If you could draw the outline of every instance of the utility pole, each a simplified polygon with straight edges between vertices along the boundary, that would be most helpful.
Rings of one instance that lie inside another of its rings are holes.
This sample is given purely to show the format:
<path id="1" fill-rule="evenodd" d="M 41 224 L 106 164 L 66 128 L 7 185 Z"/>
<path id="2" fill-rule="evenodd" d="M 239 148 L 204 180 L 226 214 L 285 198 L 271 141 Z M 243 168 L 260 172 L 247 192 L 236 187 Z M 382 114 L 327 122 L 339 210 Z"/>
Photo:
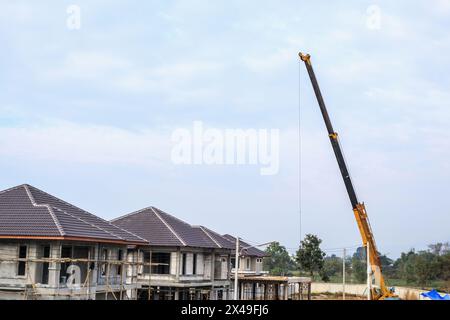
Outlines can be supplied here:
<path id="1" fill-rule="evenodd" d="M 240 248 L 240 240 L 238 236 L 236 239 L 236 247 L 235 252 L 236 250 L 235 259 L 235 270 L 234 289 L 235 287 L 234 294 L 234 300 L 238 300 L 238 277 L 239 263 L 241 252 L 242 251 L 249 249 L 247 248 L 255 247 L 259 247 L 269 245 L 275 242 L 276 241 L 273 241 L 257 245 L 248 246 L 246 247 Z"/>
<path id="2" fill-rule="evenodd" d="M 234 289 L 234 300 L 238 300 L 238 277 L 239 259 L 239 237 L 236 237 L 235 259 L 235 270 Z"/>
<path id="3" fill-rule="evenodd" d="M 367 242 L 366 247 L 367 268 L 367 300 L 371 300 L 371 269 L 369 253 L 369 242 Z"/>
<path id="4" fill-rule="evenodd" d="M 346 265 L 345 261 L 346 257 L 346 248 L 343 248 L 343 300 L 345 300 L 345 292 L 346 276 Z"/>

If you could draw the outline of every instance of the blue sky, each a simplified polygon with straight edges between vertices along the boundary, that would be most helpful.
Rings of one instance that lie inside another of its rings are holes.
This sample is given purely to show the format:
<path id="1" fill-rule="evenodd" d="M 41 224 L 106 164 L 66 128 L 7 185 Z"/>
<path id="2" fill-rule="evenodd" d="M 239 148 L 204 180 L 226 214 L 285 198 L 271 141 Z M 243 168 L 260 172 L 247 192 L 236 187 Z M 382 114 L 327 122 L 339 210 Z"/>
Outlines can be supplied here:
<path id="1" fill-rule="evenodd" d="M 304 66 L 296 59 L 299 50 L 311 53 L 315 69 L 336 130 L 340 135 L 348 163 L 360 200 L 365 201 L 380 251 L 394 256 L 412 247 L 423 248 L 430 243 L 449 240 L 450 217 L 448 203 L 450 172 L 450 92 L 450 57 L 450 1 L 359 1 L 310 2 L 294 1 L 142 1 L 8 1 L 2 0 L 0 16 L 0 146 L 1 189 L 24 183 L 29 183 L 107 219 L 151 205 L 156 206 L 191 223 L 205 225 L 220 232 L 236 234 L 255 243 L 277 240 L 289 248 L 297 247 L 299 239 L 298 188 L 298 99 L 300 78 L 301 140 L 302 232 L 318 234 L 324 241 L 324 249 L 358 245 L 360 239 L 349 203 Z M 193 121 L 201 121 L 207 126 L 219 128 L 281 129 L 280 174 L 262 177 L 255 166 L 176 166 L 170 161 L 171 133 L 178 128 L 191 128 Z M 67 29 L 67 7 L 73 3 L 81 8 L 81 29 Z M 368 28 L 368 7 L 376 5 L 381 15 L 379 28 Z"/>

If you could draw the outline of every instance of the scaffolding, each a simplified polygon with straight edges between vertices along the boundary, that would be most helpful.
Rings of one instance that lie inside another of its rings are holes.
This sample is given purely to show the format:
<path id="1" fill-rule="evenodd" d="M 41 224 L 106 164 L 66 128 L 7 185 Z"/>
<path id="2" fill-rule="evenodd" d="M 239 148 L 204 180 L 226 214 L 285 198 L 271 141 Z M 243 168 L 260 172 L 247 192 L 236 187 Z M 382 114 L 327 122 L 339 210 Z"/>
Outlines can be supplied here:
<path id="1" fill-rule="evenodd" d="M 157 279 L 152 279 L 152 267 L 166 266 L 171 264 L 152 262 L 152 251 L 150 251 L 149 260 L 145 259 L 140 248 L 122 256 L 121 260 L 115 259 L 102 259 L 101 255 L 95 254 L 98 258 L 91 258 L 91 254 L 86 254 L 89 258 L 64 258 L 60 257 L 44 258 L 35 258 L 31 256 L 24 258 L 16 258 L 0 256 L 0 298 L 12 296 L 16 299 L 32 300 L 45 299 L 64 299 L 87 300 L 97 299 L 106 300 L 136 300 L 171 299 L 195 300 L 218 299 L 229 299 L 232 295 L 233 289 L 227 286 L 213 293 L 214 288 L 209 285 L 182 286 L 160 285 Z M 241 300 L 309 300 L 311 293 L 311 282 L 310 278 L 292 277 L 258 276 L 239 276 L 239 295 Z M 48 273 L 43 277 L 43 269 Z M 22 276 L 18 277 L 19 269 Z"/>
<path id="2" fill-rule="evenodd" d="M 240 300 L 311 300 L 311 278 L 303 277 L 271 276 L 264 275 L 250 276 L 241 275 L 238 279 L 238 296 Z M 231 291 L 234 293 L 234 287 Z"/>
<path id="3" fill-rule="evenodd" d="M 95 298 L 97 294 L 104 294 L 105 301 L 112 297 L 115 300 L 134 300 L 138 298 L 137 290 L 141 288 L 142 284 L 138 279 L 141 274 L 144 267 L 149 267 L 150 271 L 152 266 L 167 265 L 163 263 L 157 263 L 138 261 L 119 260 L 110 259 L 60 258 L 28 258 L 0 258 L 0 269 L 5 269 L 4 266 L 10 264 L 17 266 L 22 262 L 25 266 L 25 273 L 23 277 L 12 276 L 4 278 L 0 274 L 0 293 L 17 293 L 21 295 L 24 300 L 31 299 L 33 300 L 41 298 L 52 299 L 50 298 L 89 299 Z M 68 277 L 59 274 L 57 281 L 51 285 L 42 283 L 36 281 L 36 271 L 38 266 L 44 266 L 44 263 L 50 270 L 50 266 L 57 267 L 57 270 L 69 270 Z M 86 272 L 84 277 L 79 277 L 80 282 L 77 282 L 76 272 L 71 271 L 77 269 L 70 266 L 84 266 Z M 152 287 L 150 274 L 148 278 L 148 296 L 150 300 Z M 115 274 L 111 276 L 111 272 L 113 265 L 115 268 Z M 5 284 L 5 279 L 11 280 Z M 136 259 L 139 260 L 139 251 Z M 99 274 L 104 270 L 104 275 Z"/>

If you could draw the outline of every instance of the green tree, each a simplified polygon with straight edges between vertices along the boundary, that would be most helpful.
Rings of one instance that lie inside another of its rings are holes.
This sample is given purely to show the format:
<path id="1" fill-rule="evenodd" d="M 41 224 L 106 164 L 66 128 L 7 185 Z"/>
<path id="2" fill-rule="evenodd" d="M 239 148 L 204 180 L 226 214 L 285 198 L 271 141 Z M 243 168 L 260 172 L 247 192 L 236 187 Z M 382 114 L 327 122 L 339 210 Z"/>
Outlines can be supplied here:
<path id="1" fill-rule="evenodd" d="M 387 278 L 391 278 L 395 276 L 395 274 L 394 261 L 385 255 L 380 255 L 379 257 L 380 259 L 382 270 L 383 275 Z"/>
<path id="2" fill-rule="evenodd" d="M 443 266 L 441 253 L 442 247 L 439 243 L 433 246 L 430 246 L 430 250 L 424 251 L 420 251 L 417 253 L 413 250 L 411 250 L 407 253 L 402 253 L 400 258 L 394 264 L 397 268 L 397 274 L 408 283 L 422 286 L 426 286 L 431 280 L 435 280 L 440 276 L 442 277 Z"/>
<path id="3" fill-rule="evenodd" d="M 404 280 L 408 283 L 415 281 L 415 277 L 413 267 L 412 260 L 415 255 L 415 253 L 414 249 L 412 249 L 406 253 L 402 251 L 400 258 L 397 259 L 394 263 L 394 268 L 396 271 L 396 277 L 397 277 Z"/>
<path id="4" fill-rule="evenodd" d="M 446 282 L 447 291 L 450 291 L 450 253 L 444 253 L 440 258 L 440 278 L 444 281 Z"/>
<path id="5" fill-rule="evenodd" d="M 367 264 L 366 249 L 363 247 L 358 247 L 356 251 L 353 255 L 351 261 L 351 269 L 354 277 L 357 282 L 366 282 L 367 278 Z M 378 252 L 378 255 L 380 260 L 382 272 L 385 277 L 390 277 L 395 275 L 394 261 L 385 255 Z"/>
<path id="6" fill-rule="evenodd" d="M 367 277 L 367 266 L 366 268 L 367 263 L 363 260 L 357 258 L 353 258 L 352 261 L 352 271 L 354 276 L 358 283 L 363 283 L 366 281 Z"/>
<path id="7" fill-rule="evenodd" d="M 322 241 L 315 235 L 307 234 L 302 242 L 296 254 L 296 261 L 300 270 L 308 271 L 312 278 L 315 271 L 319 272 L 323 269 L 325 253 L 321 250 L 320 245 Z"/>
<path id="8" fill-rule="evenodd" d="M 347 279 L 352 279 L 353 275 L 352 262 L 352 258 L 351 256 L 347 256 L 345 260 L 346 268 L 346 275 Z"/>
<path id="9" fill-rule="evenodd" d="M 293 266 L 293 262 L 291 257 L 284 246 L 282 246 L 277 242 L 273 242 L 267 247 L 265 251 L 269 256 L 269 257 L 264 258 L 264 264 L 265 270 L 268 270 L 270 274 L 274 275 L 278 275 L 285 276 Z"/>
<path id="10" fill-rule="evenodd" d="M 415 256 L 414 263 L 414 271 L 417 278 L 417 281 L 420 286 L 424 286 L 428 284 L 430 280 L 436 279 L 439 273 L 439 259 L 436 255 L 431 252 L 427 251 L 421 251 Z"/>
<path id="11" fill-rule="evenodd" d="M 362 283 L 366 281 L 367 277 L 367 263 L 366 252 L 364 247 L 358 247 L 355 253 L 353 254 L 351 266 L 352 268 L 352 273 L 355 279 L 358 283 Z"/>
<path id="12" fill-rule="evenodd" d="M 446 243 L 438 243 L 429 245 L 429 251 L 436 255 L 437 259 L 438 269 L 438 273 L 437 278 L 445 282 L 446 290 L 450 292 L 450 245 L 447 241 Z"/>
<path id="13" fill-rule="evenodd" d="M 324 258 L 324 264 L 322 269 L 320 273 L 321 276 L 323 281 L 328 282 L 330 279 L 330 277 L 342 274 L 342 258 L 336 256 L 336 255 L 332 254 L 331 256 L 328 256 Z"/>
<path id="14" fill-rule="evenodd" d="M 434 255 L 441 256 L 450 253 L 450 245 L 447 241 L 447 243 L 442 243 L 430 244 L 428 247 L 430 252 L 434 254 Z"/>

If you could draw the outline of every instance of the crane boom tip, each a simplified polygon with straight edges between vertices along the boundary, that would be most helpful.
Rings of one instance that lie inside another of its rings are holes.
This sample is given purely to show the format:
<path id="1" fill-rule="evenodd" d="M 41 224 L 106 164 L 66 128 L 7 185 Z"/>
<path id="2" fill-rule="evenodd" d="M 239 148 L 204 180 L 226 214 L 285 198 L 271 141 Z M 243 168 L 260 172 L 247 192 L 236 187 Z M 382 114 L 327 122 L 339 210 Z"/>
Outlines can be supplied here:
<path id="1" fill-rule="evenodd" d="M 308 62 L 309 64 L 310 60 L 310 56 L 309 54 L 305 54 L 301 52 L 298 53 L 300 54 L 298 54 L 301 60 L 305 62 Z"/>

